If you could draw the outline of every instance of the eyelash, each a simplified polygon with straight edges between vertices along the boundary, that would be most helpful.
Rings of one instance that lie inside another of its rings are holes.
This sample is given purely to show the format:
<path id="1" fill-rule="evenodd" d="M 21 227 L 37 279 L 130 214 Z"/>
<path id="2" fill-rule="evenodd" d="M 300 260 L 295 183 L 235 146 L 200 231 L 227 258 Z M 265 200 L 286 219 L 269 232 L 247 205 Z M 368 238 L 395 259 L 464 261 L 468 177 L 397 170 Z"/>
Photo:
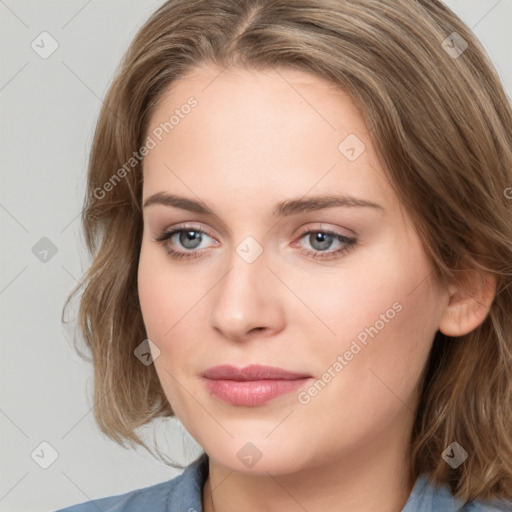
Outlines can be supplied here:
<path id="1" fill-rule="evenodd" d="M 331 236 L 345 244 L 342 248 L 332 251 L 314 251 L 307 249 L 301 249 L 301 253 L 314 259 L 325 260 L 334 259 L 343 255 L 354 248 L 358 240 L 354 238 L 350 238 L 330 230 L 318 230 L 308 230 L 303 232 L 299 235 L 298 240 L 302 239 L 306 235 L 322 233 L 322 234 Z M 201 257 L 203 251 L 199 250 L 182 251 L 178 251 L 169 247 L 166 243 L 175 234 L 188 231 L 192 231 L 197 233 L 204 234 L 212 238 L 214 238 L 205 231 L 191 226 L 181 226 L 171 231 L 164 232 L 154 240 L 163 245 L 171 258 L 175 260 L 190 259 Z"/>

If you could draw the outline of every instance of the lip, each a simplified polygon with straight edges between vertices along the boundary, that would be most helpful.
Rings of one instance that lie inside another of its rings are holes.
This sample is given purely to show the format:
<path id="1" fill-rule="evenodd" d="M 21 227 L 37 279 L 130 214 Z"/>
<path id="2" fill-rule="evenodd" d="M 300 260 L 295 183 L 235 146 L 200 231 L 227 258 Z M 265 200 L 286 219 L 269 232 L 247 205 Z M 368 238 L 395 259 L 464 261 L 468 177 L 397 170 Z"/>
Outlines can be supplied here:
<path id="1" fill-rule="evenodd" d="M 209 369 L 202 374 L 207 388 L 212 394 L 230 404 L 251 407 L 263 404 L 281 395 L 291 392 L 304 384 L 312 376 L 306 374 L 293 372 L 276 367 L 256 365 L 250 365 L 242 368 L 238 368 L 230 365 L 220 365 Z"/>
<path id="2" fill-rule="evenodd" d="M 268 366 L 256 365 L 255 364 L 239 368 L 227 364 L 209 368 L 209 369 L 203 372 L 202 376 L 209 379 L 219 379 L 241 381 L 249 381 L 273 379 L 278 380 L 295 380 L 312 376 L 307 374 L 292 372 L 281 368 Z"/>

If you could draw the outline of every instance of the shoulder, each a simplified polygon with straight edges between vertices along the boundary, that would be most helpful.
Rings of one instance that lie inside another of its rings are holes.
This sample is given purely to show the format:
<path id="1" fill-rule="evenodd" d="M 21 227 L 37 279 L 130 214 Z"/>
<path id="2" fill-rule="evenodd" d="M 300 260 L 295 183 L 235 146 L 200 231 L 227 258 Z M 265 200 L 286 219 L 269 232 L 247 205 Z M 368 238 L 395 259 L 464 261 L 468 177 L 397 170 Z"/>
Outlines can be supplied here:
<path id="1" fill-rule="evenodd" d="M 452 495 L 447 485 L 439 485 L 432 481 L 428 474 L 422 474 L 417 480 L 408 501 L 401 512 L 437 512 L 441 511 L 446 512 L 512 512 L 512 503 L 501 500 L 486 501 L 480 500 L 475 500 L 465 503 L 457 499 Z"/>
<path id="2" fill-rule="evenodd" d="M 185 468 L 184 472 L 170 480 L 157 484 L 118 495 L 101 498 L 81 503 L 55 511 L 56 512 L 99 512 L 134 512 L 142 510 L 150 510 L 154 512 L 171 512 L 171 510 L 187 510 L 191 509 L 201 510 L 201 497 L 203 485 L 207 475 L 208 465 L 208 457 L 204 454 Z"/>
<path id="3" fill-rule="evenodd" d="M 469 512 L 512 512 L 512 502 L 503 500 L 490 501 L 474 500 L 467 504 L 463 510 Z"/>
<path id="4" fill-rule="evenodd" d="M 92 500 L 67 507 L 55 512 L 96 512 L 100 510 L 104 512 L 130 512 L 139 510 L 151 509 L 159 512 L 165 511 L 167 502 L 183 475 L 179 475 L 172 480 L 144 488 L 139 489 L 122 494 Z"/>

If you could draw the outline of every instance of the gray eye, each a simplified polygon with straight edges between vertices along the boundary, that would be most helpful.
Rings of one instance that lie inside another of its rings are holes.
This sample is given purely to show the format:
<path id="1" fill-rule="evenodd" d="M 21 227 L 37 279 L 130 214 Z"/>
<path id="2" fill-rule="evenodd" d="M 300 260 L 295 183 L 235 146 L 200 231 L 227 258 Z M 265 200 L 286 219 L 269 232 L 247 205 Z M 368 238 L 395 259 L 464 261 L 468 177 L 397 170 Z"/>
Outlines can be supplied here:
<path id="1" fill-rule="evenodd" d="M 183 230 L 178 233 L 179 237 L 179 243 L 184 247 L 188 249 L 193 249 L 197 248 L 200 244 L 202 240 L 202 235 L 198 231 L 190 230 Z"/>
<path id="2" fill-rule="evenodd" d="M 334 238 L 333 236 L 326 233 L 318 232 L 309 234 L 308 240 L 311 246 L 316 250 L 322 251 L 328 249 L 331 245 Z"/>

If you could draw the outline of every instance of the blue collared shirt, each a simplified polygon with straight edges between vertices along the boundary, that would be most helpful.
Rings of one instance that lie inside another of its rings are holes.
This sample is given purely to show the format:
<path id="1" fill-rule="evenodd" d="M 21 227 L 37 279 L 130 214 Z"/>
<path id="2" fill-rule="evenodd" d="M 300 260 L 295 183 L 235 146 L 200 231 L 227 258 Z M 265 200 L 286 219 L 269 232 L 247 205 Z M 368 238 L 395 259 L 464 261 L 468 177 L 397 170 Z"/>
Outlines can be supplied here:
<path id="1" fill-rule="evenodd" d="M 98 499 L 61 509 L 55 512 L 203 512 L 201 501 L 203 486 L 208 475 L 208 456 L 204 454 L 184 469 L 183 473 L 168 481 L 119 495 Z M 401 512 L 512 512 L 512 503 L 507 503 L 503 501 L 487 502 L 476 500 L 465 504 L 453 498 L 448 487 L 439 487 L 428 481 L 426 473 L 418 478 L 407 502 Z"/>

